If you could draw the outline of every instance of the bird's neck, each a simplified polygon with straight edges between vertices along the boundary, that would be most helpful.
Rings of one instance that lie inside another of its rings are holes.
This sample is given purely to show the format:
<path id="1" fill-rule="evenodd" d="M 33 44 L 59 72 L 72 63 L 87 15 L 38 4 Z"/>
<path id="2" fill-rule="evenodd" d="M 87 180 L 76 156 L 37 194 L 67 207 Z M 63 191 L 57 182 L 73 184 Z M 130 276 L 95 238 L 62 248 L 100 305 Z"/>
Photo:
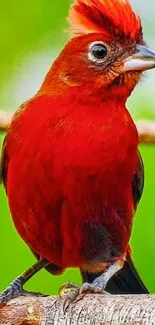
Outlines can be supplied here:
<path id="1" fill-rule="evenodd" d="M 45 87 L 41 88 L 37 94 L 38 95 L 45 96 L 58 99 L 58 101 L 62 101 L 63 105 L 67 106 L 66 103 L 70 106 L 77 108 L 82 106 L 85 110 L 92 111 L 96 111 L 96 114 L 101 113 L 101 114 L 108 110 L 112 113 L 112 112 L 117 110 L 117 113 L 122 111 L 126 109 L 126 105 L 127 95 L 123 96 L 122 91 L 120 94 L 119 90 L 116 94 L 113 90 L 107 89 L 94 89 L 90 87 L 62 87 L 61 84 L 56 84 L 55 82 L 54 87 L 50 88 Z M 77 112 L 80 114 L 80 111 Z"/>
<path id="2" fill-rule="evenodd" d="M 101 103 L 105 106 L 111 106 L 112 109 L 119 106 L 125 109 L 125 103 L 130 94 L 133 89 L 129 88 L 124 84 L 117 86 L 106 87 L 102 85 L 95 85 L 90 75 L 90 79 L 85 83 L 81 83 L 76 80 L 72 79 L 67 75 L 61 79 L 61 74 L 56 70 L 54 65 L 53 67 L 46 76 L 44 81 L 38 93 L 45 94 L 57 97 L 61 96 L 65 98 L 69 98 L 71 102 L 76 100 L 76 103 L 86 103 L 96 105 Z"/>
<path id="3" fill-rule="evenodd" d="M 130 116 L 126 109 L 126 101 L 130 94 L 128 89 L 123 84 L 119 87 L 114 87 L 108 88 L 100 86 L 101 87 L 95 87 L 91 82 L 91 77 L 86 84 L 82 85 L 74 83 L 69 83 L 62 80 L 56 69 L 52 69 L 52 74 L 50 70 L 37 94 L 44 95 L 50 98 L 55 98 L 59 104 L 59 107 L 62 107 L 62 113 L 68 113 L 75 116 L 73 117 L 78 120 L 84 118 L 92 120 L 96 116 L 99 121 L 102 120 L 102 122 L 111 119 L 115 119 L 116 115 L 119 115 L 122 119 L 124 114 Z"/>

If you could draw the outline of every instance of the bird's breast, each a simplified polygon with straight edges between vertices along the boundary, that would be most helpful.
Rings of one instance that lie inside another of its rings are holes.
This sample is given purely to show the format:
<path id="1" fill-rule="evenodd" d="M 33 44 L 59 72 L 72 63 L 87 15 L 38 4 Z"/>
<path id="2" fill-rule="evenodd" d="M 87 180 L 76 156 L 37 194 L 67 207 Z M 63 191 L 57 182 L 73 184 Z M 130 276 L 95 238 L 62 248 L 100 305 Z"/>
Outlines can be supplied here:
<path id="1" fill-rule="evenodd" d="M 117 119 L 105 122 L 98 119 L 96 121 L 67 119 L 56 119 L 47 123 L 43 130 L 38 124 L 35 130 L 31 127 L 27 128 L 26 134 L 22 123 L 17 129 L 20 134 L 16 135 L 11 149 L 12 151 L 8 169 L 8 178 L 7 183 L 9 202 L 14 222 L 18 231 L 27 244 L 40 255 L 60 266 L 78 266 L 92 260 L 94 264 L 98 260 L 107 262 L 112 257 L 121 254 L 126 245 L 130 235 L 133 210 L 132 193 L 131 184 L 136 164 L 138 136 L 133 123 L 120 115 Z"/>

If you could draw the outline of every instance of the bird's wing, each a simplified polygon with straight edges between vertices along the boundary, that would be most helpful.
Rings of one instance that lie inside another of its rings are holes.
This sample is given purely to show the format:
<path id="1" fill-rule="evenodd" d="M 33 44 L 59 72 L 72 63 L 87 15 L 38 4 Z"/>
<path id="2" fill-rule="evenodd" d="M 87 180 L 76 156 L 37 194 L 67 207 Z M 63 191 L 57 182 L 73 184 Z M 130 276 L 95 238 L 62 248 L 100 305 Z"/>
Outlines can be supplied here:
<path id="1" fill-rule="evenodd" d="M 128 253 L 123 268 L 115 275 L 110 279 L 107 285 L 106 290 L 112 294 L 142 294 L 149 293 L 147 289 L 140 278 L 132 260 L 130 253 L 129 251 Z M 143 162 L 141 157 L 140 152 L 138 152 L 138 156 L 137 165 L 136 171 L 135 171 L 132 183 L 132 188 L 134 207 L 136 211 L 136 209 L 142 195 L 144 183 L 144 169 Z M 95 274 L 84 272 L 81 270 L 82 277 L 84 281 L 90 282 L 90 283 L 101 274 Z"/>
<path id="2" fill-rule="evenodd" d="M 133 199 L 134 205 L 135 211 L 141 198 L 143 192 L 144 182 L 144 167 L 141 155 L 139 151 L 138 152 L 138 158 L 136 171 L 135 171 L 132 183 L 132 187 Z"/>
<path id="3" fill-rule="evenodd" d="M 3 143 L 1 156 L 0 163 L 0 183 L 3 183 L 6 189 L 7 178 L 7 174 L 8 166 L 9 159 L 8 157 L 6 148 L 7 138 L 8 135 L 6 135 L 4 140 Z"/>

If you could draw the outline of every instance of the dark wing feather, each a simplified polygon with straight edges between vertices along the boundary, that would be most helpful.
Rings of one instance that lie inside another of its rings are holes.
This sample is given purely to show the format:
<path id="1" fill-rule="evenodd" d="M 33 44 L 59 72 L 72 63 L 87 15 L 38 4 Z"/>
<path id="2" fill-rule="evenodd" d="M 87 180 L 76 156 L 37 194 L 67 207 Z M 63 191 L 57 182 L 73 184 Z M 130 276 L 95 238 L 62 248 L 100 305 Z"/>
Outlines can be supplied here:
<path id="1" fill-rule="evenodd" d="M 145 294 L 149 293 L 139 276 L 132 260 L 130 254 L 128 254 L 126 260 L 122 269 L 115 275 L 110 279 L 106 287 L 106 291 L 112 294 Z M 82 277 L 84 281 L 91 283 L 101 274 L 94 274 L 83 272 L 81 270 Z"/>
<path id="2" fill-rule="evenodd" d="M 148 292 L 147 288 L 145 286 L 139 276 L 133 262 L 129 253 L 128 254 L 126 260 L 122 269 L 115 275 L 110 279 L 107 285 L 106 290 L 112 294 L 147 294 Z M 143 162 L 139 151 L 138 153 L 138 159 L 137 166 L 133 179 L 132 186 L 133 198 L 135 210 L 136 210 L 138 204 L 141 198 L 143 190 L 144 182 L 144 169 Z M 92 274 L 84 272 L 81 269 L 81 272 L 83 280 L 91 283 L 96 278 L 101 274 Z"/>
<path id="3" fill-rule="evenodd" d="M 141 155 L 139 151 L 138 152 L 138 157 L 137 168 L 134 175 L 132 185 L 133 198 L 135 210 L 136 210 L 137 207 L 142 195 L 144 184 L 144 167 Z"/>
<path id="4" fill-rule="evenodd" d="M 9 159 L 7 153 L 6 147 L 7 139 L 7 135 L 6 135 L 3 142 L 1 157 L 0 162 L 0 183 L 3 183 L 6 189 L 7 178 L 7 174 L 8 166 Z"/>

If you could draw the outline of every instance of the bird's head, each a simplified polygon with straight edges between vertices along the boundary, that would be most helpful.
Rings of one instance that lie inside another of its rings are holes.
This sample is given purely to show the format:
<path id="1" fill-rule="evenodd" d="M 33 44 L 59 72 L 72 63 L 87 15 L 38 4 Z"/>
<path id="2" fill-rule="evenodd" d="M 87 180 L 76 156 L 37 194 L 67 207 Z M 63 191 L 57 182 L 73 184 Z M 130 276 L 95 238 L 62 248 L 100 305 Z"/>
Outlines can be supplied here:
<path id="1" fill-rule="evenodd" d="M 133 10 L 128 0 L 76 0 L 74 4 L 71 6 L 68 20 L 71 26 L 71 30 L 75 35 L 65 47 L 56 61 L 53 66 L 53 73 L 54 79 L 59 77 L 59 90 L 69 88 L 82 90 L 90 94 L 102 92 L 105 96 L 120 96 L 126 100 L 140 78 L 142 72 L 155 67 L 155 54 L 145 47 L 142 30 L 141 22 L 139 17 Z M 53 80 L 49 72 L 47 76 L 48 81 Z"/>

